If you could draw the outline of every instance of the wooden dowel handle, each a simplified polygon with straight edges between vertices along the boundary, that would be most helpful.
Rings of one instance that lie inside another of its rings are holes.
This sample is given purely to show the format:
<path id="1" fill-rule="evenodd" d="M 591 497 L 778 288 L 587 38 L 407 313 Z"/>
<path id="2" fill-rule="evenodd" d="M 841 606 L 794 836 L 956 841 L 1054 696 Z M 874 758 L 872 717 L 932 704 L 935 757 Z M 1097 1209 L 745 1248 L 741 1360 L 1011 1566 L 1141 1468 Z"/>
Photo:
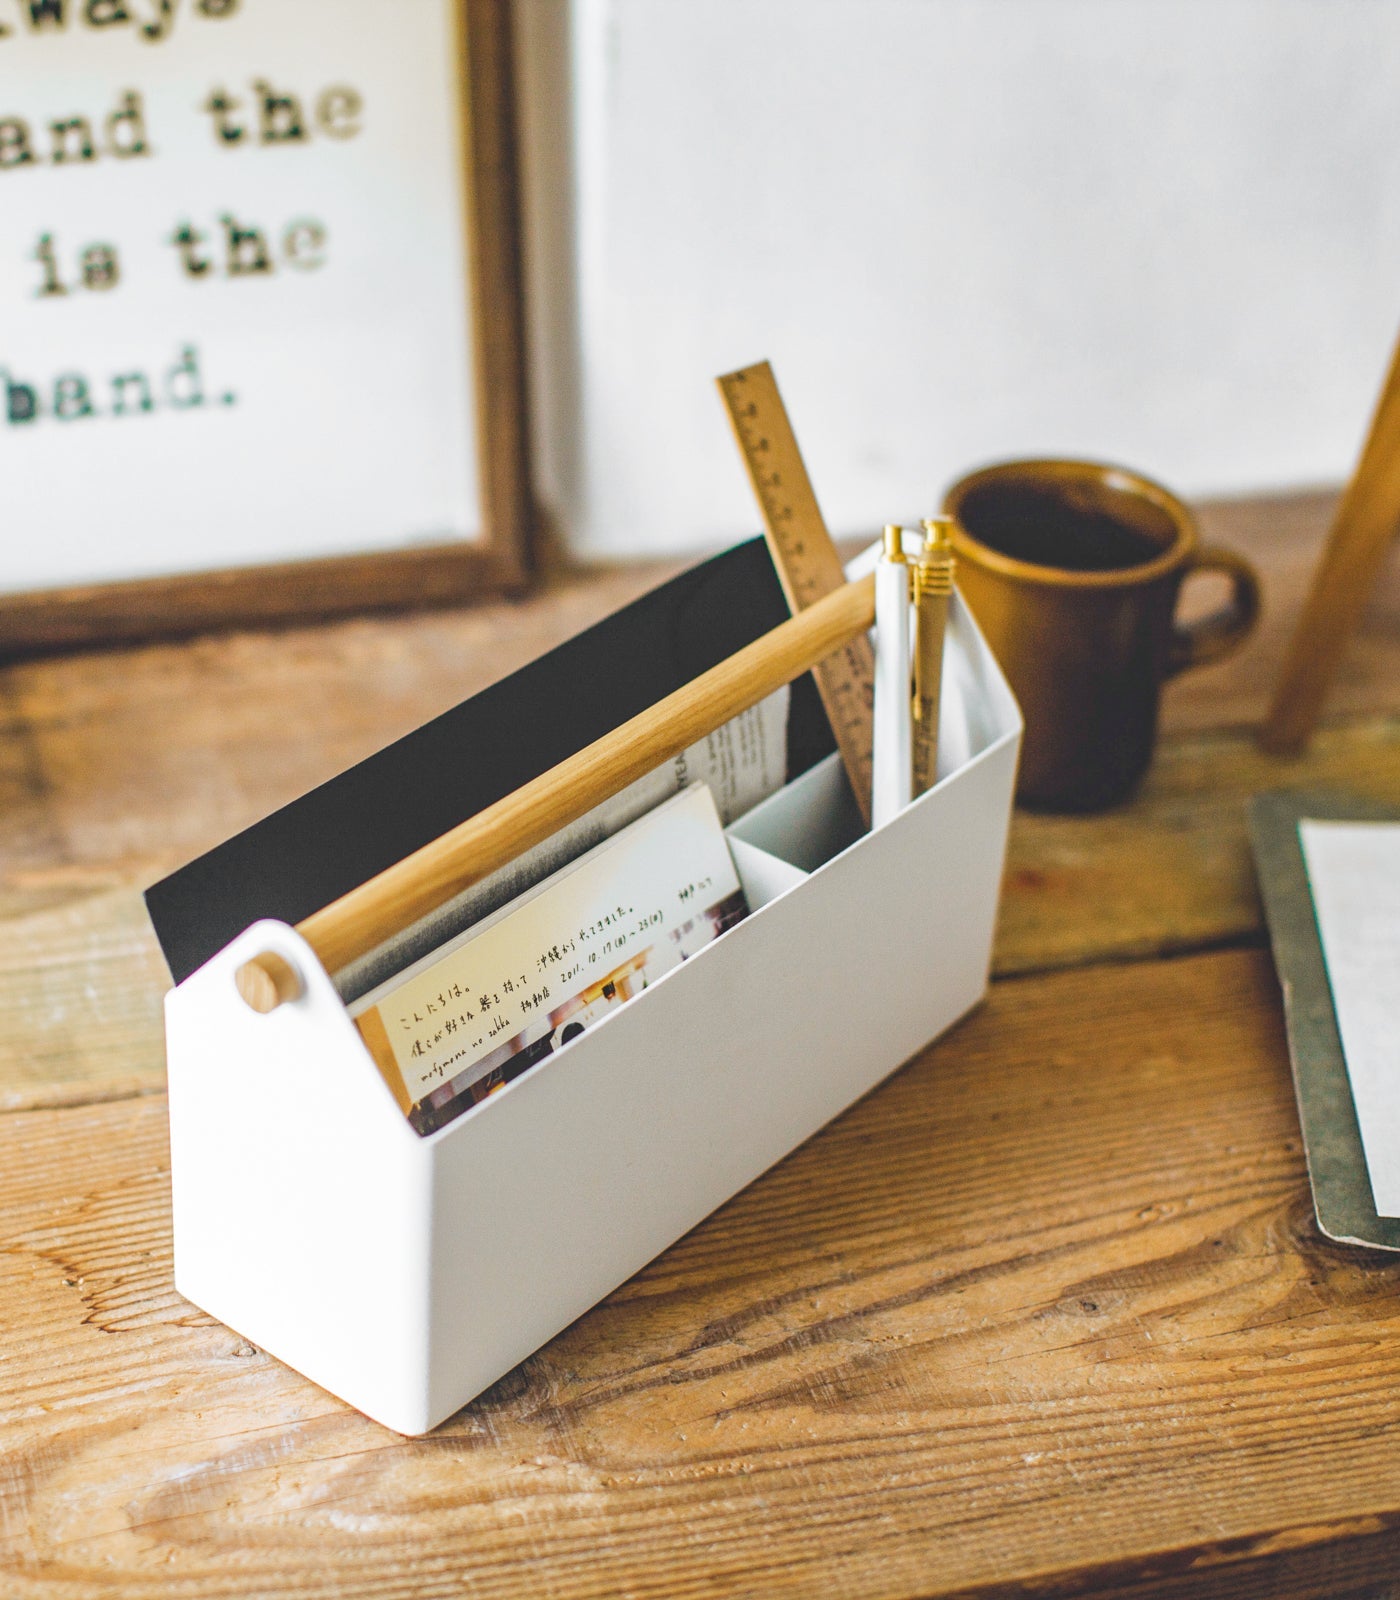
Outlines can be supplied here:
<path id="1" fill-rule="evenodd" d="M 297 929 L 330 973 L 336 971 L 579 818 L 599 804 L 805 672 L 874 624 L 874 574 L 828 595 L 616 729 L 299 923 Z M 287 986 L 261 970 L 273 957 L 264 955 L 247 962 L 238 975 L 240 992 L 265 996 L 285 994 Z"/>

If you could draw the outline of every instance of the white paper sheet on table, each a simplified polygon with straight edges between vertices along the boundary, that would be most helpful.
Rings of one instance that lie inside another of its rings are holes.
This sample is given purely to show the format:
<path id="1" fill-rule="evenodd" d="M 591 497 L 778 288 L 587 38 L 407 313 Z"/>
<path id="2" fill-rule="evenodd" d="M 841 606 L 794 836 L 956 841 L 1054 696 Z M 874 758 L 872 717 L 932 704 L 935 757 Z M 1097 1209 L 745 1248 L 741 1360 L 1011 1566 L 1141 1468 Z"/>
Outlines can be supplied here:
<path id="1" fill-rule="evenodd" d="M 1302 820 L 1299 829 L 1343 1049 L 1377 1214 L 1400 1218 L 1400 823 Z"/>

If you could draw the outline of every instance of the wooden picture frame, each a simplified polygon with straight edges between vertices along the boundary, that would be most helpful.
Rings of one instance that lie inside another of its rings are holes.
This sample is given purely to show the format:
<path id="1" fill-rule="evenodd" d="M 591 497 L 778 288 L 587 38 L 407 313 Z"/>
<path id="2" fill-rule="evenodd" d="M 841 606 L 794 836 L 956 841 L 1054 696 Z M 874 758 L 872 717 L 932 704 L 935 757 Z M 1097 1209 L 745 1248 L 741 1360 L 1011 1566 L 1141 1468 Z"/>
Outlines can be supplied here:
<path id="1" fill-rule="evenodd" d="M 466 186 L 467 249 L 478 472 L 483 525 L 480 538 L 354 554 L 0 594 L 0 659 L 105 644 L 116 644 L 375 610 L 444 605 L 523 590 L 531 574 L 531 526 L 516 149 L 511 0 L 449 0 L 456 10 L 462 96 L 463 175 Z"/>

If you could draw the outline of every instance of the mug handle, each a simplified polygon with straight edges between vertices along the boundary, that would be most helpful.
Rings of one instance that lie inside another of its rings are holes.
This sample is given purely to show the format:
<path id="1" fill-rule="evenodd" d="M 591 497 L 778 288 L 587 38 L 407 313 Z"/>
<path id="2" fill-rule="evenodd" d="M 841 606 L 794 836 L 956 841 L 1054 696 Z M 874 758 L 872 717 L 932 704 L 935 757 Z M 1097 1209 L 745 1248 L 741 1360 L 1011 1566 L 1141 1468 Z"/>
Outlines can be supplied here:
<path id="1" fill-rule="evenodd" d="M 1188 626 L 1174 625 L 1167 668 L 1169 678 L 1189 668 L 1223 659 L 1231 654 L 1245 641 L 1257 622 L 1261 606 L 1260 580 L 1255 568 L 1244 558 L 1220 547 L 1204 547 L 1193 552 L 1187 563 L 1185 578 L 1197 572 L 1214 571 L 1225 574 L 1231 581 L 1231 596 L 1222 607 Z"/>

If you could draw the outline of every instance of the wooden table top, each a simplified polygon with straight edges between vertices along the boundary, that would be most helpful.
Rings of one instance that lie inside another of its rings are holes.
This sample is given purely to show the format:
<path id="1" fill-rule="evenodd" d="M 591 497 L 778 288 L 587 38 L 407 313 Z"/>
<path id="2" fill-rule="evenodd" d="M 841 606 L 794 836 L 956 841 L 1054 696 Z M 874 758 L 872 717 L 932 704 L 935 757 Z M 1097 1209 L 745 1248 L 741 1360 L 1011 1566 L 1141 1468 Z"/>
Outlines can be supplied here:
<path id="1" fill-rule="evenodd" d="M 1130 806 L 1093 820 L 1016 816 L 991 996 L 984 1006 L 426 1440 L 406 1441 L 369 1422 L 180 1300 L 172 1285 L 160 998 L 167 981 L 138 897 L 145 883 L 651 586 L 670 569 L 635 567 L 561 578 L 530 602 L 30 662 L 0 671 L 0 1596 L 230 1597 L 721 1596 L 1376 1596 L 1400 1582 L 1400 1261 L 1327 1243 L 1312 1216 L 1276 989 L 1245 841 L 1243 799 L 1258 788 L 1326 783 L 1378 798 L 1400 797 L 1400 566 L 1392 562 L 1309 757 L 1271 762 L 1251 743 L 1333 501 L 1314 495 L 1205 507 L 1206 534 L 1250 553 L 1266 572 L 1268 620 L 1245 654 L 1167 690 L 1164 740 L 1145 790 Z"/>

